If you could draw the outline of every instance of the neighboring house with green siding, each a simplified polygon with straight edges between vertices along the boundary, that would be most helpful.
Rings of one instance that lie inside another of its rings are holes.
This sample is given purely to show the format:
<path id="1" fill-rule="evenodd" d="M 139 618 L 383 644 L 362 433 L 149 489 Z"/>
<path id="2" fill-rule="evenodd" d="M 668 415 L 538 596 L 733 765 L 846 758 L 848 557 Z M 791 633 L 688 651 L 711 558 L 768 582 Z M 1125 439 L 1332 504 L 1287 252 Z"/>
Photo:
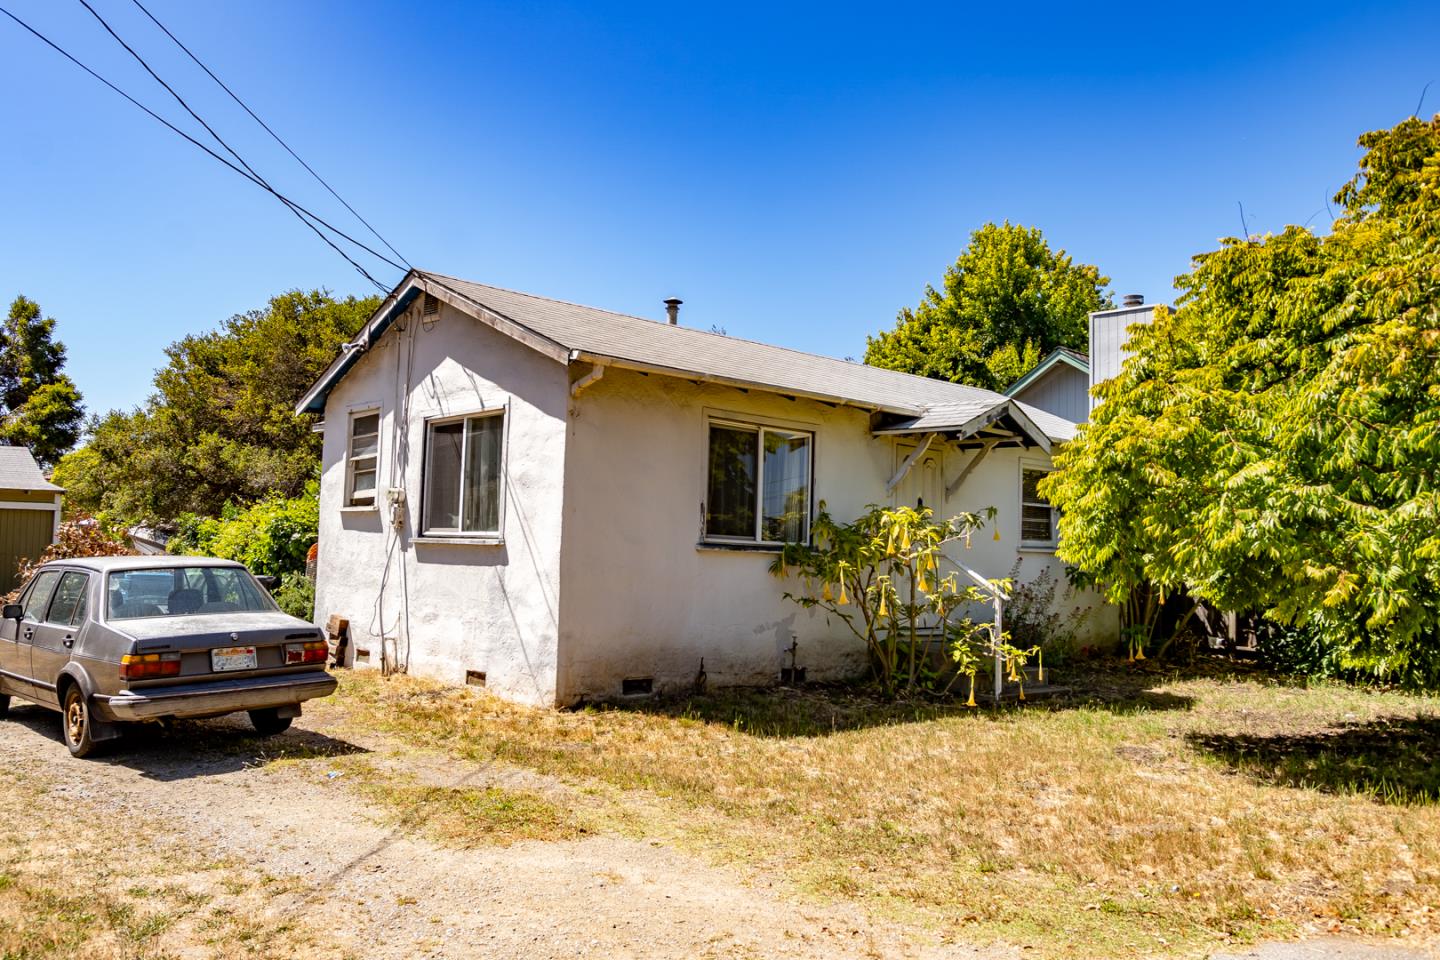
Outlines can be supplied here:
<path id="1" fill-rule="evenodd" d="M 16 567 L 22 558 L 34 559 L 56 540 L 60 520 L 62 488 L 47 481 L 27 448 L 19 446 L 0 446 L 0 594 L 8 593 L 17 586 Z"/>

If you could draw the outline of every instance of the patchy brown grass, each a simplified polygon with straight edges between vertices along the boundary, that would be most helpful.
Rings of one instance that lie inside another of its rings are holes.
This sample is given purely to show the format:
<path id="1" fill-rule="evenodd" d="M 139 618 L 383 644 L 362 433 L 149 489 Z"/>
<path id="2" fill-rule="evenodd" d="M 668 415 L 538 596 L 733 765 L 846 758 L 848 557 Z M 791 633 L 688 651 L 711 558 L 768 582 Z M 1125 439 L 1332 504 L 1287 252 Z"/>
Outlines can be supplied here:
<path id="1" fill-rule="evenodd" d="M 1325 685 L 1303 690 L 1250 674 L 1170 679 L 1150 675 L 1097 676 L 1077 683 L 1107 696 L 1087 701 L 978 712 L 936 703 L 885 705 L 846 691 L 735 691 L 627 708 L 602 707 L 573 712 L 519 708 L 478 690 L 364 673 L 345 676 L 339 696 L 320 710 L 462 758 L 507 764 L 561 778 L 580 795 L 613 807 L 609 823 L 622 824 L 768 877 L 780 877 L 802 895 L 856 900 L 882 916 L 919 923 L 947 939 L 1025 943 L 1044 956 L 1110 957 L 1157 951 L 1198 952 L 1222 943 L 1313 930 L 1430 939 L 1440 937 L 1440 725 L 1436 700 Z M 441 817 L 440 832 L 461 843 L 473 817 L 438 796 L 415 807 L 416 822 Z M 539 835 L 566 821 L 567 810 L 541 808 Z M 474 800 L 480 834 L 490 829 L 484 802 Z"/>
<path id="2" fill-rule="evenodd" d="M 591 831 L 582 812 L 565 809 L 538 793 L 493 785 L 471 786 L 436 785 L 417 782 L 412 776 L 392 770 L 382 772 L 359 760 L 344 764 L 351 785 L 388 812 L 391 823 L 412 828 L 443 844 L 462 847 L 486 845 L 505 846 L 524 840 L 550 841 L 576 839 Z"/>
<path id="3" fill-rule="evenodd" d="M 295 887 L 231 863 L 201 860 L 196 854 L 165 844 L 163 823 L 104 822 L 89 814 L 77 816 L 74 806 L 47 795 L 41 785 L 12 770 L 0 774 L 0 956 L 8 960 L 64 960 L 81 956 L 98 960 L 164 960 L 181 957 L 338 957 L 341 953 L 320 943 L 278 903 L 297 893 Z"/>

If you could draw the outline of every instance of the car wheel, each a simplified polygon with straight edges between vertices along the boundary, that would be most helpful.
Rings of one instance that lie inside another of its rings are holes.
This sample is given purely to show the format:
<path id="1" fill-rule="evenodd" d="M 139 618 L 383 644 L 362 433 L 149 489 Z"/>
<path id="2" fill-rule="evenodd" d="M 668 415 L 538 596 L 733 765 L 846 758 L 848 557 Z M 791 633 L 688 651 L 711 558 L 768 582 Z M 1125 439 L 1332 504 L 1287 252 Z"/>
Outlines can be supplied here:
<path id="1" fill-rule="evenodd" d="M 8 715 L 11 700 L 11 696 L 7 694 L 0 694 L 0 718 Z"/>
<path id="2" fill-rule="evenodd" d="M 62 731 L 67 748 L 74 757 L 82 758 L 90 754 L 95 748 L 95 742 L 91 737 L 91 720 L 88 699 L 77 684 L 71 683 L 66 688 L 63 700 L 62 713 Z"/>
<path id="3" fill-rule="evenodd" d="M 284 732 L 291 726 L 292 718 L 279 716 L 276 708 L 249 711 L 249 717 L 256 731 L 262 736 L 272 736 Z"/>

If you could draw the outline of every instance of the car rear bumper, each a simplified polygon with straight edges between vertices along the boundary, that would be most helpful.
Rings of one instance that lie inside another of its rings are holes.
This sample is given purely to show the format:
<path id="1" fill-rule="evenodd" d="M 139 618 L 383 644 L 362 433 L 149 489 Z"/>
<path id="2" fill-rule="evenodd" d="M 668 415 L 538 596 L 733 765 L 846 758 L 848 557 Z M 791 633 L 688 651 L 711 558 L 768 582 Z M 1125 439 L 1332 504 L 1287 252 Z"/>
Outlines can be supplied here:
<path id="1" fill-rule="evenodd" d="M 102 714 L 109 714 L 108 719 L 127 721 L 173 717 L 180 718 L 214 716 L 237 711 L 292 706 L 307 700 L 328 695 L 336 689 L 337 681 L 326 672 L 309 672 L 267 677 L 247 678 L 127 691 L 113 696 L 95 696 L 96 704 Z"/>

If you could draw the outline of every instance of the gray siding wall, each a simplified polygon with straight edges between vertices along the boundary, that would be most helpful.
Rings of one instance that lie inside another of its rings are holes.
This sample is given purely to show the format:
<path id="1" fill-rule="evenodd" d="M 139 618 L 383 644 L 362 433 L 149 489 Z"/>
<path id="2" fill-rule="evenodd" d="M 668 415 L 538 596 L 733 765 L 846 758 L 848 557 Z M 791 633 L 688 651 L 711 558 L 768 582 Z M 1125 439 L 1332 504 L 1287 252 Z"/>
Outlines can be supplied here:
<path id="1" fill-rule="evenodd" d="M 1124 359 L 1130 355 L 1124 348 L 1129 338 L 1128 329 L 1132 324 L 1149 322 L 1153 319 L 1154 305 L 1145 305 L 1138 307 L 1092 313 L 1090 317 L 1090 388 L 1089 408 L 1093 410 L 1096 403 L 1093 392 L 1095 386 L 1119 374 Z"/>
<path id="2" fill-rule="evenodd" d="M 1077 423 L 1086 421 L 1090 409 L 1088 396 L 1089 380 L 1087 376 L 1066 363 L 1058 362 L 1043 374 L 1014 395 L 1014 399 Z"/>

